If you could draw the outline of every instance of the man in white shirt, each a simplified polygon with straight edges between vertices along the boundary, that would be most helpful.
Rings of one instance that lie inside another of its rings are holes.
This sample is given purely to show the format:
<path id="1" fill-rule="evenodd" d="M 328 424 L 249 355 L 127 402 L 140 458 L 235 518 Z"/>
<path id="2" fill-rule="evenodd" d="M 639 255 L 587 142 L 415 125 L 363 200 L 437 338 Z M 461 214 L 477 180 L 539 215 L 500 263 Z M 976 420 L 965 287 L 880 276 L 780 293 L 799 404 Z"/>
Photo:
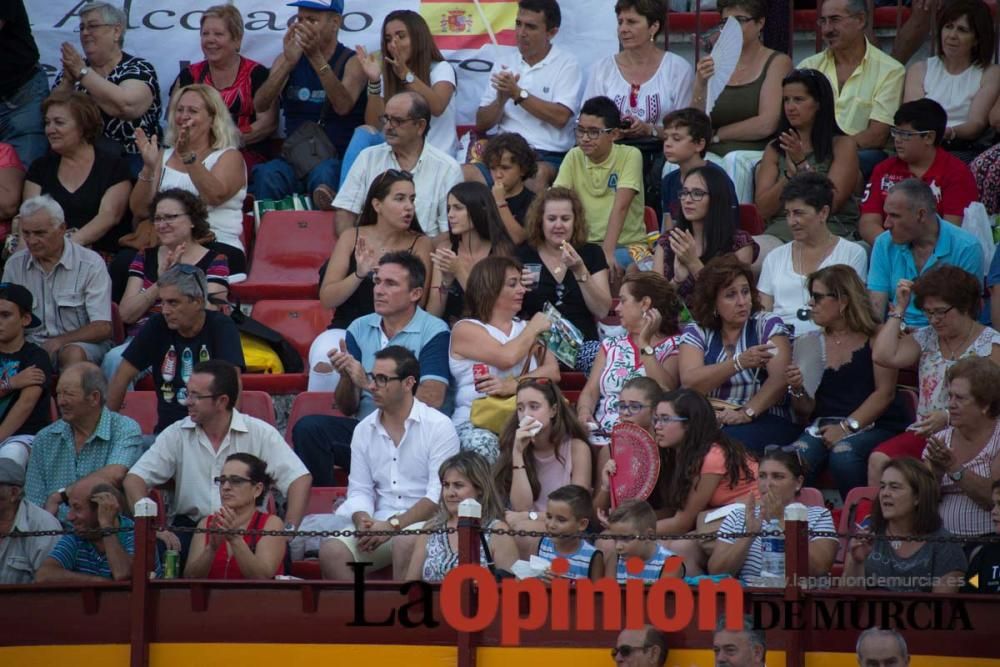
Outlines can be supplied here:
<path id="1" fill-rule="evenodd" d="M 25 483 L 25 467 L 11 458 L 0 457 L 0 536 L 8 533 L 59 530 L 63 527 L 54 516 L 25 498 L 23 490 Z M 58 541 L 57 535 L 28 537 L 0 537 L 0 584 L 23 584 L 33 582 L 36 572 Z"/>
<path id="2" fill-rule="evenodd" d="M 148 494 L 150 488 L 174 478 L 173 526 L 195 527 L 200 519 L 217 511 L 221 505 L 220 494 L 213 481 L 221 472 L 226 459 L 230 454 L 241 452 L 253 454 L 267 463 L 267 472 L 275 481 L 275 486 L 287 499 L 286 530 L 297 529 L 305 510 L 311 485 L 311 475 L 275 428 L 262 420 L 242 414 L 234 408 L 239 392 L 238 369 L 227 361 L 209 360 L 196 365 L 187 384 L 188 417 L 173 423 L 160 433 L 152 447 L 140 458 L 125 477 L 124 486 L 130 507 Z M 190 545 L 191 533 L 182 533 L 183 539 L 166 530 L 160 537 L 171 548 L 181 550 L 182 562 Z"/>
<path id="3" fill-rule="evenodd" d="M 361 152 L 348 173 L 342 176 L 341 187 L 333 202 L 338 236 L 353 225 L 362 211 L 370 185 L 384 172 L 391 169 L 407 171 L 412 174 L 416 193 L 416 219 L 428 237 L 448 238 L 447 193 L 456 184 L 462 181 L 462 171 L 456 160 L 425 140 L 431 121 L 431 111 L 425 99 L 416 92 L 404 92 L 393 96 L 386 103 L 383 118 L 386 143 L 368 148 Z"/>
<path id="4" fill-rule="evenodd" d="M 537 174 L 526 184 L 533 192 L 541 192 L 553 183 L 564 155 L 575 145 L 572 119 L 578 114 L 582 82 L 582 73 L 575 57 L 551 44 L 561 25 L 561 13 L 557 0 L 521 0 L 515 24 L 517 52 L 505 52 L 497 55 L 491 73 L 491 84 L 486 87 L 476 114 L 476 130 L 482 134 L 495 128 L 496 132 L 513 132 L 521 135 L 536 152 L 539 160 Z M 462 168 L 466 178 L 492 185 L 492 178 L 487 167 L 479 163 Z"/>
<path id="5" fill-rule="evenodd" d="M 378 409 L 363 420 L 355 428 L 351 444 L 351 469 L 346 500 L 336 512 L 338 531 L 353 527 L 359 532 L 353 537 L 338 537 L 323 541 L 319 554 L 322 573 L 325 579 L 354 580 L 351 563 L 373 563 L 371 570 L 378 570 L 392 562 L 394 578 L 401 579 L 407 568 L 415 540 L 413 536 L 369 535 L 362 531 L 398 532 L 407 529 L 417 529 L 438 510 L 441 488 L 438 471 L 444 460 L 459 452 L 459 440 L 450 418 L 414 398 L 421 373 L 419 363 L 411 351 L 401 346 L 393 345 L 376 352 L 368 388 Z"/>

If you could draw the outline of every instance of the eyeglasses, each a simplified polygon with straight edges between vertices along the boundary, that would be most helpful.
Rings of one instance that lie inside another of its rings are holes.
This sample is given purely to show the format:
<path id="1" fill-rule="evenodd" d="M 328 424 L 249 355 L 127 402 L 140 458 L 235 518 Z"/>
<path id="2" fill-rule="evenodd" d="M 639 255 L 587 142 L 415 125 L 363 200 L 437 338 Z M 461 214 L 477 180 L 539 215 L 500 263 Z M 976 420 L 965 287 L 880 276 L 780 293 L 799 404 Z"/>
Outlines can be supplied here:
<path id="1" fill-rule="evenodd" d="M 97 31 L 96 30 L 103 27 L 112 27 L 117 24 L 99 23 L 80 23 L 79 26 L 79 31 L 80 33 Z"/>
<path id="2" fill-rule="evenodd" d="M 933 132 L 929 130 L 925 131 L 906 130 L 891 126 L 890 131 L 891 138 L 898 139 L 905 141 L 915 137 L 925 136 Z"/>
<path id="3" fill-rule="evenodd" d="M 577 124 L 574 129 L 576 136 L 581 138 L 585 138 L 589 140 L 596 140 L 605 134 L 612 132 L 614 128 L 586 128 L 582 127 Z"/>
<path id="4" fill-rule="evenodd" d="M 784 446 L 776 444 L 770 444 L 765 446 L 764 451 L 765 456 L 778 452 L 783 452 L 786 454 L 795 456 L 800 467 L 804 467 L 805 463 L 800 449 L 794 445 L 790 445 Z"/>
<path id="5" fill-rule="evenodd" d="M 401 118 L 384 114 L 378 117 L 380 121 L 383 125 L 387 125 L 394 128 L 398 127 L 403 124 L 410 121 L 417 120 L 413 117 L 405 117 Z"/>
<path id="6" fill-rule="evenodd" d="M 176 213 L 174 214 L 162 214 L 154 215 L 152 219 L 153 223 L 157 225 L 167 223 L 171 223 L 178 218 L 187 215 L 186 213 Z"/>
<path id="7" fill-rule="evenodd" d="M 224 476 L 226 475 L 221 475 L 214 478 L 214 483 L 218 486 L 222 486 L 228 483 L 231 486 L 239 486 L 251 483 L 253 480 L 240 476 L 234 475 Z"/>
<path id="8" fill-rule="evenodd" d="M 737 21 L 740 25 L 744 25 L 750 22 L 757 20 L 756 18 L 748 16 L 740 16 L 732 15 L 725 18 L 732 18 Z"/>
<path id="9" fill-rule="evenodd" d="M 654 415 L 651 420 L 654 426 L 664 426 L 674 422 L 684 422 L 688 420 L 688 418 L 679 416 L 669 415 Z"/>
<path id="10" fill-rule="evenodd" d="M 195 277 L 198 284 L 201 289 L 203 298 L 207 301 L 208 297 L 205 285 L 202 280 L 197 279 L 202 272 L 200 268 L 190 264 L 175 264 L 172 268 L 184 275 Z"/>
<path id="11" fill-rule="evenodd" d="M 551 379 L 547 377 L 523 377 L 517 380 L 517 387 L 520 388 L 527 385 L 531 385 L 550 386 L 552 383 Z"/>
<path id="12" fill-rule="evenodd" d="M 832 27 L 836 27 L 843 21 L 857 14 L 849 14 L 847 15 L 835 15 L 827 17 L 819 17 L 817 20 L 817 25 L 824 27 L 828 25 Z"/>
<path id="13" fill-rule="evenodd" d="M 923 311 L 928 319 L 937 319 L 942 318 L 948 314 L 954 307 L 950 305 L 949 307 L 940 309 L 926 309 Z"/>
<path id="14" fill-rule="evenodd" d="M 386 171 L 382 172 L 376 180 L 376 184 L 380 185 L 385 178 L 390 178 L 410 181 L 413 182 L 413 174 L 407 171 L 396 169 L 387 169 Z"/>
<path id="15" fill-rule="evenodd" d="M 709 194 L 707 190 L 696 188 L 694 189 L 683 189 L 678 192 L 678 199 L 690 198 L 693 202 L 699 202 L 703 200 L 705 196 Z"/>
<path id="16" fill-rule="evenodd" d="M 217 393 L 209 394 L 202 394 L 188 393 L 186 400 L 188 402 L 193 402 L 204 399 L 213 399 L 222 395 Z"/>
<path id="17" fill-rule="evenodd" d="M 651 404 L 636 402 L 618 402 L 618 409 L 619 413 L 632 414 L 637 413 L 646 408 L 651 407 Z"/>
<path id="18" fill-rule="evenodd" d="M 400 381 L 404 379 L 402 376 L 389 376 L 382 374 L 367 373 L 366 376 L 370 382 L 373 382 L 377 387 L 382 388 L 386 387 L 390 381 Z"/>
<path id="19" fill-rule="evenodd" d="M 827 298 L 834 298 L 838 295 L 834 293 L 827 293 L 812 291 L 809 292 L 810 300 L 815 303 L 819 303 L 822 299 Z"/>
<path id="20" fill-rule="evenodd" d="M 647 644 L 641 646 L 623 645 L 618 646 L 611 649 L 611 654 L 614 659 L 620 654 L 624 658 L 628 659 L 633 652 L 648 650 L 653 645 Z"/>

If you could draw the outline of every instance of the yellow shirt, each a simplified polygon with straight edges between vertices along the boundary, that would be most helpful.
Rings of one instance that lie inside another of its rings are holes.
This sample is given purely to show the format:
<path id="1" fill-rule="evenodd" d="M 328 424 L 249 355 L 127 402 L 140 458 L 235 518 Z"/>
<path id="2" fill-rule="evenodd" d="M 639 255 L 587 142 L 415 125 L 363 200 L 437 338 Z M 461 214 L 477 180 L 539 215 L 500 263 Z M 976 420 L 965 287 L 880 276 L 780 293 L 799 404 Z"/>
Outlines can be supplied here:
<path id="1" fill-rule="evenodd" d="M 905 71 L 904 66 L 866 40 L 866 52 L 860 64 L 846 81 L 843 90 L 839 89 L 835 60 L 832 52 L 828 49 L 804 59 L 799 65 L 799 69 L 815 69 L 826 75 L 831 84 L 836 101 L 835 114 L 839 126 L 847 135 L 854 135 L 864 131 L 872 120 L 892 125 L 894 115 L 901 102 Z"/>
<path id="2" fill-rule="evenodd" d="M 607 233 L 608 223 L 618 188 L 627 188 L 636 192 L 627 212 L 617 245 L 624 246 L 645 241 L 643 172 L 641 152 L 636 147 L 614 144 L 608 157 L 601 163 L 594 163 L 576 146 L 567 153 L 561 165 L 554 185 L 570 188 L 576 191 L 583 204 L 588 228 L 588 242 L 602 244 Z"/>

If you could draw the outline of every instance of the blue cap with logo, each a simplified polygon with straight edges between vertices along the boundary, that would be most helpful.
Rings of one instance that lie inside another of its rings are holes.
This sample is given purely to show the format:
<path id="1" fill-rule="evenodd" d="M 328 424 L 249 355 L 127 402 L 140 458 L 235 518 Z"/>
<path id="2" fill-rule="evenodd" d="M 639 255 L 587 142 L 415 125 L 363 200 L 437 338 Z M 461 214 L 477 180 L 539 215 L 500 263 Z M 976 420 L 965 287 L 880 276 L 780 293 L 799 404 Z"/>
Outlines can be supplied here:
<path id="1" fill-rule="evenodd" d="M 343 0 L 298 0 L 295 2 L 288 3 L 287 6 L 316 10 L 317 11 L 330 11 L 342 14 L 344 10 L 344 4 Z"/>

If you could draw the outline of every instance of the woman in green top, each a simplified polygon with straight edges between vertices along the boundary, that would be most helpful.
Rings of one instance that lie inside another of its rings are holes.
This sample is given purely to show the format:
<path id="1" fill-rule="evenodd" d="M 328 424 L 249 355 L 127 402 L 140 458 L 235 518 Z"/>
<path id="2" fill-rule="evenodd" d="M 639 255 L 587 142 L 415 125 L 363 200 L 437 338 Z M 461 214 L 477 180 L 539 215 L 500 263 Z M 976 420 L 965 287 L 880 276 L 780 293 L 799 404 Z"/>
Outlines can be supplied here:
<path id="1" fill-rule="evenodd" d="M 833 91 L 828 79 L 819 71 L 808 69 L 796 69 L 782 80 L 783 116 L 777 137 L 767 145 L 757 174 L 755 202 L 760 214 L 767 222 L 765 233 L 786 242 L 791 241 L 791 233 L 781 208 L 780 195 L 788 181 L 795 173 L 812 171 L 826 175 L 834 185 L 833 211 L 827 222 L 830 231 L 836 235 L 851 239 L 855 238 L 859 211 L 854 195 L 860 175 L 856 144 L 836 123 Z"/>

